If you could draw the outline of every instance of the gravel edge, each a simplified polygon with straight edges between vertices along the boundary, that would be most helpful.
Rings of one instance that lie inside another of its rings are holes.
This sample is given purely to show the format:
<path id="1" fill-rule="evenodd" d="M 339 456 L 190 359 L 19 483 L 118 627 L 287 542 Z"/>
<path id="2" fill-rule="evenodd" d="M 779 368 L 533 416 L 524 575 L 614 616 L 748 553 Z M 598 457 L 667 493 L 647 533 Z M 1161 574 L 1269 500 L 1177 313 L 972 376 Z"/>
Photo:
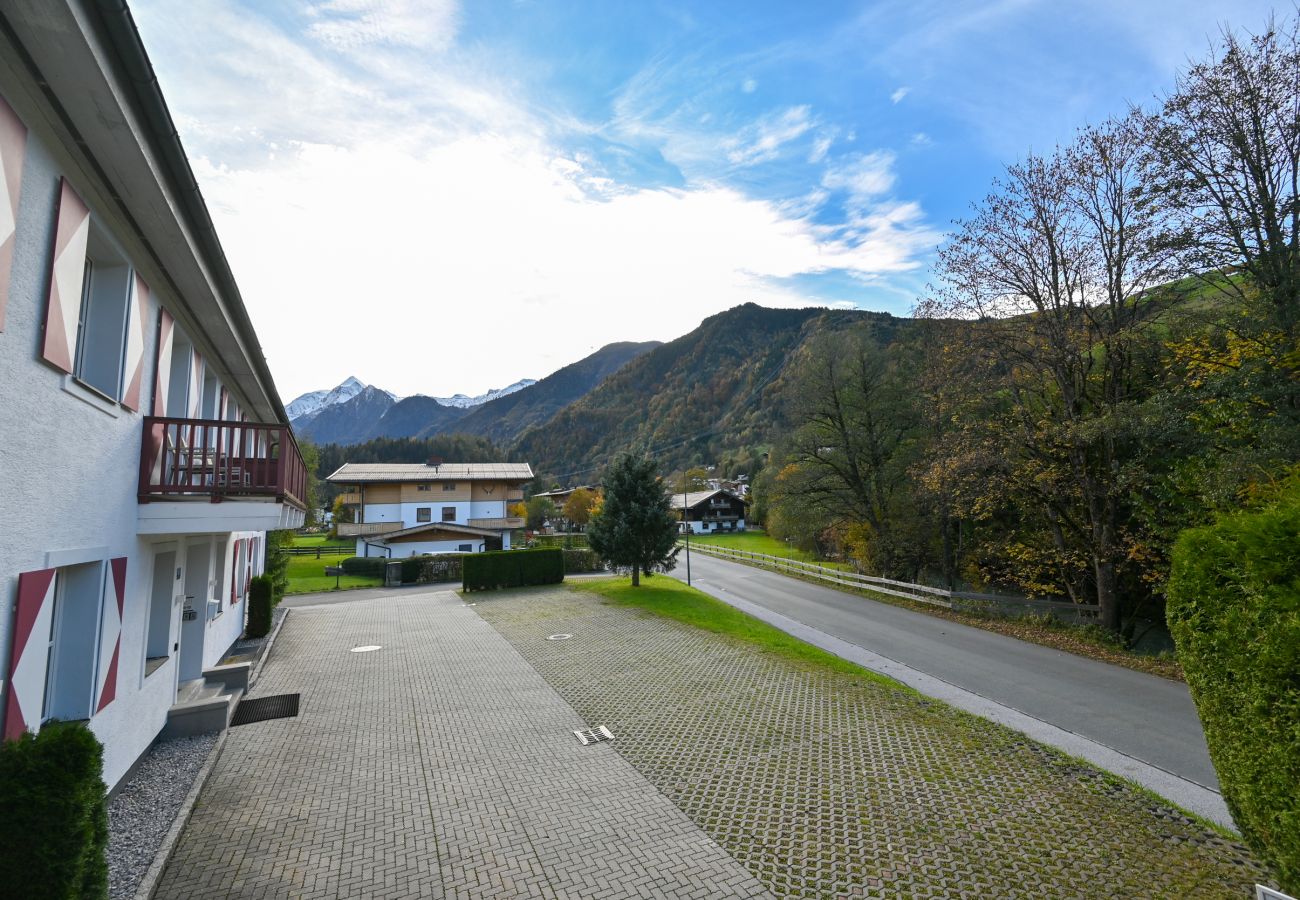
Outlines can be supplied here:
<path id="1" fill-rule="evenodd" d="M 171 827 L 160 845 L 153 861 L 140 883 L 134 896 L 134 900 L 152 900 L 164 870 L 195 807 L 197 800 L 224 748 L 229 732 L 228 726 L 220 734 L 211 752 L 196 777 Z M 249 687 L 250 691 L 271 651 L 275 640 L 288 617 L 289 609 L 285 609 L 278 617 L 250 676 Z"/>

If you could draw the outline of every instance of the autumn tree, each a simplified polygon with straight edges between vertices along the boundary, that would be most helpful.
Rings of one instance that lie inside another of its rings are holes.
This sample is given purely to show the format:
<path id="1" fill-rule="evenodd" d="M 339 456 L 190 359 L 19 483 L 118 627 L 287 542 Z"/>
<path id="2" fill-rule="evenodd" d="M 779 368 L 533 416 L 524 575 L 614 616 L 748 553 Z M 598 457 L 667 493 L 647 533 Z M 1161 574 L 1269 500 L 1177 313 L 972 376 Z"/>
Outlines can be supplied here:
<path id="1" fill-rule="evenodd" d="M 1163 207 L 1154 201 L 1140 175 L 1147 142 L 1144 118 L 1136 116 L 1082 131 L 1073 145 L 1048 157 L 1032 156 L 1008 169 L 993 191 L 941 250 L 937 269 L 944 282 L 919 311 L 934 318 L 978 320 L 979 352 L 988 355 L 982 381 L 961 386 L 990 400 L 967 436 L 976 441 L 993 439 L 1005 456 L 998 478 L 986 482 L 1035 516 L 1054 552 L 1062 586 L 1076 599 L 1093 598 L 1104 626 L 1115 631 L 1121 626 L 1117 568 L 1125 557 L 1122 504 L 1129 489 L 1118 477 L 1131 439 L 1129 420 L 1143 389 L 1134 369 L 1155 304 L 1143 302 L 1146 293 L 1171 278 L 1178 257 L 1167 241 Z"/>
<path id="2" fill-rule="evenodd" d="M 705 491 L 709 489 L 709 478 L 708 473 L 704 468 L 697 466 L 687 469 L 676 481 L 676 489 L 678 493 Z"/>
<path id="3" fill-rule="evenodd" d="M 526 527 L 531 530 L 542 528 L 546 521 L 556 514 L 556 507 L 549 497 L 534 496 L 526 502 L 525 511 Z"/>
<path id="4" fill-rule="evenodd" d="M 592 508 L 595 501 L 595 494 L 582 486 L 571 492 L 565 503 L 562 510 L 563 517 L 572 523 L 580 527 L 585 527 L 590 520 Z"/>
<path id="5" fill-rule="evenodd" d="M 591 521 L 587 532 L 591 549 L 616 568 L 631 570 L 632 586 L 639 586 L 641 571 L 670 570 L 675 565 L 677 526 L 664 485 L 656 473 L 655 462 L 629 453 L 618 457 L 606 472 L 603 481 L 603 504 L 599 513 Z"/>

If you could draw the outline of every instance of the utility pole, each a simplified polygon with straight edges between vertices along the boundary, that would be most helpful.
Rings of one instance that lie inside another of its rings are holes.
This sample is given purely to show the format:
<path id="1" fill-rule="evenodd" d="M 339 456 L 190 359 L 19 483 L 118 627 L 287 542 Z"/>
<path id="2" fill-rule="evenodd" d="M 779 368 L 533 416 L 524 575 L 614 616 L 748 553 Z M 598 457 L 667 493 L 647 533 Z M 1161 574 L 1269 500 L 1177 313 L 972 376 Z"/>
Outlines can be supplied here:
<path id="1" fill-rule="evenodd" d="M 690 547 L 689 536 L 690 538 L 691 528 L 688 518 L 687 495 L 688 481 L 684 476 L 683 481 L 683 507 L 682 518 L 683 522 L 686 526 L 685 532 L 687 580 L 688 586 L 691 586 Z"/>

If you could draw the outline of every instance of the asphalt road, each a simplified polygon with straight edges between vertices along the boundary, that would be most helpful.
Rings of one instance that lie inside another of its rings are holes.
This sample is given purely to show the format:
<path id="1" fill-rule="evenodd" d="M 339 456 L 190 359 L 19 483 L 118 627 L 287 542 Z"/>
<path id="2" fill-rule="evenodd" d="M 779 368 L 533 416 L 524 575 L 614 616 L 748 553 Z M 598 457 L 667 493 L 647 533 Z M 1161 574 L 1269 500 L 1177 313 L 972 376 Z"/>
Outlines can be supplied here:
<path id="1" fill-rule="evenodd" d="M 744 565 L 693 553 L 691 563 L 694 587 L 724 599 L 729 594 L 762 606 L 838 638 L 1089 739 L 1198 784 L 1218 791 L 1218 784 L 1195 709 L 1185 684 L 1078 656 Z M 685 581 L 683 558 L 672 575 Z"/>

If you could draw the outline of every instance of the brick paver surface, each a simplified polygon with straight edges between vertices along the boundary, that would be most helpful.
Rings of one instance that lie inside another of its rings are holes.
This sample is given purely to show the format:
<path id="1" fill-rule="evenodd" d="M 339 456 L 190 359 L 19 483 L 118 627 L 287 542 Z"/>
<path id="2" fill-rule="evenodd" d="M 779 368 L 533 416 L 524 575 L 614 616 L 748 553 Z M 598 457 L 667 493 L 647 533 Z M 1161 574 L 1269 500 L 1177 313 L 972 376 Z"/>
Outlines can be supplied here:
<path id="1" fill-rule="evenodd" d="M 606 743 L 582 747 L 571 730 L 601 723 L 584 721 L 497 632 L 450 592 L 293 610 L 252 695 L 301 692 L 300 716 L 234 728 L 162 879 L 157 897 L 170 898 L 273 897 L 327 898 L 484 897 L 664 898 L 769 897 L 762 885 Z M 374 644 L 383 650 L 352 654 L 352 646 Z"/>
<path id="2" fill-rule="evenodd" d="M 1245 848 L 1109 776 L 1001 727 L 885 683 L 759 650 L 756 646 L 601 601 L 597 595 L 561 589 L 476 595 L 476 611 L 495 626 L 584 718 L 612 729 L 619 752 L 779 897 L 1245 898 L 1266 876 Z M 555 632 L 573 633 L 567 642 L 546 641 Z"/>

